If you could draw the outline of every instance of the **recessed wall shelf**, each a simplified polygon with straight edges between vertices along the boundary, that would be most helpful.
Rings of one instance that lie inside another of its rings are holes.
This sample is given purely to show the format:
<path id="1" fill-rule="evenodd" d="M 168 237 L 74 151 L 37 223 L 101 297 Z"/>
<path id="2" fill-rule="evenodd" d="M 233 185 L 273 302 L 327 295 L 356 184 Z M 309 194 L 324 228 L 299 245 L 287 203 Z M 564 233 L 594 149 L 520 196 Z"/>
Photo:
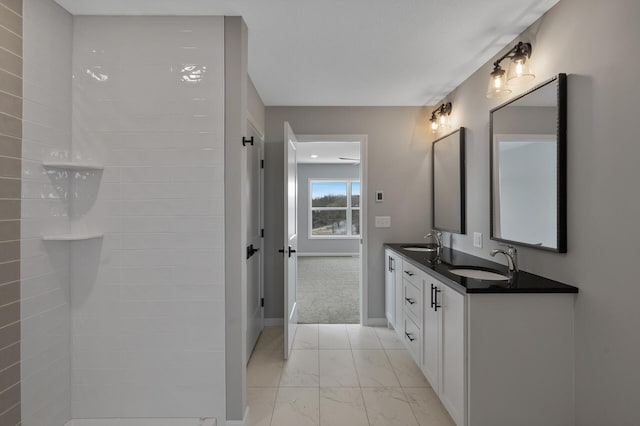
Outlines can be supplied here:
<path id="1" fill-rule="evenodd" d="M 79 241 L 95 239 L 101 238 L 105 235 L 102 233 L 72 233 L 68 234 L 43 235 L 42 238 L 45 241 Z"/>
<path id="2" fill-rule="evenodd" d="M 80 171 L 83 170 L 103 170 L 104 166 L 99 164 L 93 163 L 71 162 L 65 162 L 52 161 L 48 162 L 43 162 L 43 166 L 47 168 L 51 168 L 60 169 Z"/>

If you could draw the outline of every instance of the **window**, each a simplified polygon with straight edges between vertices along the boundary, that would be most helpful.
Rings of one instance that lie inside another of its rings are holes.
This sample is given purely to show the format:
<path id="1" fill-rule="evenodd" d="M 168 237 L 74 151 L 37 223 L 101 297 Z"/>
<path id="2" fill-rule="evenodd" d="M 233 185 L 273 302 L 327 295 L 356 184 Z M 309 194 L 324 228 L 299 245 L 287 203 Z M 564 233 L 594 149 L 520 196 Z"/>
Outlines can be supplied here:
<path id="1" fill-rule="evenodd" d="M 310 238 L 331 238 L 352 237 L 360 235 L 360 182 L 348 180 L 333 181 L 323 180 L 310 180 L 310 198 L 309 221 L 310 225 L 309 234 Z"/>

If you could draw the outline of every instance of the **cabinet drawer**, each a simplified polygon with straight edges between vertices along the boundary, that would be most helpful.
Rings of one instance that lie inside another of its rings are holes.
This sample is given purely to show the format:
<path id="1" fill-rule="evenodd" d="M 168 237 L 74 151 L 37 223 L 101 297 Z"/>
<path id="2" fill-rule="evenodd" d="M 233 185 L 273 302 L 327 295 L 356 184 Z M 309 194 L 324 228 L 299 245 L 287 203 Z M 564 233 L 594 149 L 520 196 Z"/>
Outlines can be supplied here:
<path id="1" fill-rule="evenodd" d="M 403 326 L 404 332 L 403 340 L 405 345 L 416 363 L 420 364 L 421 335 L 420 330 L 411 318 L 404 314 L 404 328 Z"/>
<path id="2" fill-rule="evenodd" d="M 418 268 L 411 264 L 403 260 L 402 265 L 402 274 L 403 278 L 414 284 L 414 285 L 418 287 L 422 286 L 422 282 L 423 274 Z"/>
<path id="3" fill-rule="evenodd" d="M 423 287 L 421 283 L 419 288 L 409 281 L 405 279 L 403 282 L 403 303 L 404 311 L 408 313 L 417 325 L 422 323 L 422 309 L 423 300 L 421 288 Z"/>

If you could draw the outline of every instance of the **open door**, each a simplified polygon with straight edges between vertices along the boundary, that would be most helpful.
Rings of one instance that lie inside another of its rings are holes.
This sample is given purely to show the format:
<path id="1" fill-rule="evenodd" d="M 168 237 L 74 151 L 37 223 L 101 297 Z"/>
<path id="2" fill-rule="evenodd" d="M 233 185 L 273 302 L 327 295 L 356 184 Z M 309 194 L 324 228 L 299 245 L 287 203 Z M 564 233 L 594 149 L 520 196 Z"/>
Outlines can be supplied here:
<path id="1" fill-rule="evenodd" d="M 298 240 L 297 229 L 297 140 L 288 122 L 284 122 L 284 182 L 285 186 L 284 207 L 284 234 L 282 251 L 284 260 L 284 358 L 289 359 L 297 327 L 297 310 L 296 301 L 297 279 L 297 244 Z"/>

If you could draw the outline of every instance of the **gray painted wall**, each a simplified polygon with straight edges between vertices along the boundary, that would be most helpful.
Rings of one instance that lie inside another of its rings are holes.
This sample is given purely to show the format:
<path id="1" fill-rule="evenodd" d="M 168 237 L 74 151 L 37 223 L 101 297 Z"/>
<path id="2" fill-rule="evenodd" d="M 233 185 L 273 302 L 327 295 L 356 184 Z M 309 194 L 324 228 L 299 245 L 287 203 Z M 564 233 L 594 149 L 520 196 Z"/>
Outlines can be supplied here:
<path id="1" fill-rule="evenodd" d="M 638 397 L 640 348 L 639 313 L 640 287 L 637 274 L 640 204 L 638 189 L 640 174 L 637 164 L 640 155 L 638 111 L 640 60 L 637 56 L 620 56 L 620 52 L 637 51 L 637 42 L 640 38 L 640 3 L 635 0 L 561 0 L 556 6 L 515 40 L 531 41 L 533 45 L 532 63 L 539 83 L 559 72 L 568 73 L 568 254 L 556 254 L 524 248 L 520 249 L 520 267 L 524 270 L 572 284 L 581 288 L 575 304 L 576 365 L 575 376 L 576 426 L 639 425 Z M 506 100 L 486 99 L 484 95 L 491 66 L 490 61 L 447 96 L 453 103 L 452 120 L 467 127 L 467 164 L 468 236 L 454 236 L 453 247 L 487 258 L 495 244 L 486 240 L 489 233 L 489 110 Z M 473 231 L 484 233 L 485 244 L 482 249 L 473 248 Z"/>
<path id="2" fill-rule="evenodd" d="M 334 179 L 338 180 L 347 179 L 359 179 L 360 168 L 354 165 L 326 164 L 299 164 L 298 170 L 298 252 L 302 254 L 307 253 L 346 253 L 359 254 L 359 239 L 310 239 L 308 230 L 309 222 L 309 181 L 312 179 Z"/>
<path id="3" fill-rule="evenodd" d="M 369 281 L 368 304 L 369 318 L 384 318 L 384 242 L 394 242 L 421 241 L 431 224 L 431 214 L 427 202 L 430 192 L 430 177 L 427 172 L 429 146 L 427 128 L 427 109 L 418 107 L 266 107 L 265 177 L 265 248 L 265 318 L 283 318 L 283 271 L 282 256 L 276 251 L 282 246 L 283 224 L 283 121 L 289 121 L 294 131 L 299 134 L 368 134 L 368 168 L 369 172 L 368 215 L 368 266 Z M 383 215 L 391 216 L 391 229 L 378 229 L 374 227 L 374 217 Z M 376 190 L 384 190 L 385 203 L 375 203 L 374 196 Z"/>

